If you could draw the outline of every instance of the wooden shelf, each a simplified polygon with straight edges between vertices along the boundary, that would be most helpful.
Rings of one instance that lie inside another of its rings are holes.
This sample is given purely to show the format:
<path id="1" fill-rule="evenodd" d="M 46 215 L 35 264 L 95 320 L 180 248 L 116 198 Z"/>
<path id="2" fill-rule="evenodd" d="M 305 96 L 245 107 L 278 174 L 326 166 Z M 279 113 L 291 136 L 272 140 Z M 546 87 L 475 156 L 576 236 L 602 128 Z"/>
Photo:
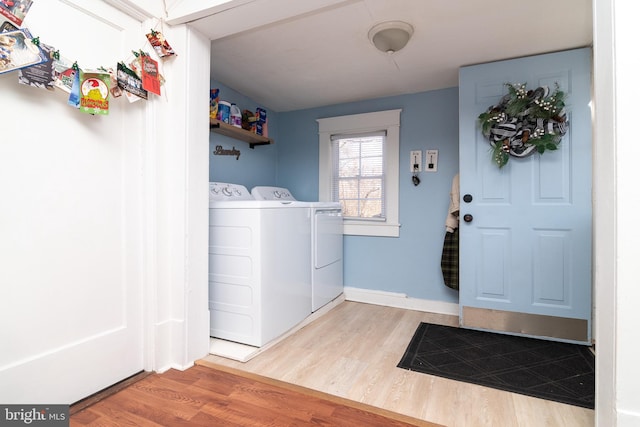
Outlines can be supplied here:
<path id="1" fill-rule="evenodd" d="M 244 141 L 248 143 L 252 149 L 256 146 L 273 144 L 275 140 L 248 131 L 244 129 L 233 126 L 215 119 L 210 119 L 210 131 L 229 137 Z"/>

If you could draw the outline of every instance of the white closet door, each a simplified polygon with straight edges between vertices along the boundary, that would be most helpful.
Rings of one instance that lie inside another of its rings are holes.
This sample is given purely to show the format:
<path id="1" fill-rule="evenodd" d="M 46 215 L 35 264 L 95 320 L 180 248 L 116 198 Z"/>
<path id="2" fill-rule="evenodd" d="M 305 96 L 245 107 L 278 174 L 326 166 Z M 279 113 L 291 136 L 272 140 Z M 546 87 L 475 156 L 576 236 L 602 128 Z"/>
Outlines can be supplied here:
<path id="1" fill-rule="evenodd" d="M 143 369 L 142 240 L 141 176 L 145 102 L 130 104 L 124 99 L 111 99 L 111 113 L 104 117 L 84 114 L 65 104 L 68 95 L 57 89 L 54 93 L 18 84 L 16 72 L 0 75 L 0 91 L 4 113 L 0 151 L 0 323 L 0 403 L 72 403 Z M 56 47 L 62 55 L 78 62 L 80 68 L 111 67 L 144 45 L 144 30 L 139 22 L 99 0 L 48 0 L 34 2 L 23 24 L 42 42 Z"/>

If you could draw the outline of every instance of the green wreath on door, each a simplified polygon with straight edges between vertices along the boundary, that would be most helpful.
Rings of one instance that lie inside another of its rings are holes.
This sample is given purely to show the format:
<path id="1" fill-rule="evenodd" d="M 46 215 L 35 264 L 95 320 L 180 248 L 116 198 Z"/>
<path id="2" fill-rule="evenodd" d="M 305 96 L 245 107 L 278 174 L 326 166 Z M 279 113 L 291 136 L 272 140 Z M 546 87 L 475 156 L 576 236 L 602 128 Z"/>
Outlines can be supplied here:
<path id="1" fill-rule="evenodd" d="M 483 134 L 489 142 L 492 148 L 492 160 L 501 168 L 507 164 L 510 156 L 519 157 L 526 157 L 536 152 L 542 154 L 547 150 L 556 150 L 562 138 L 567 132 L 569 125 L 565 111 L 565 93 L 560 90 L 557 82 L 552 93 L 547 86 L 538 87 L 534 90 L 527 90 L 526 83 L 519 84 L 505 83 L 509 93 L 503 97 L 498 104 L 490 107 L 478 117 Z"/>

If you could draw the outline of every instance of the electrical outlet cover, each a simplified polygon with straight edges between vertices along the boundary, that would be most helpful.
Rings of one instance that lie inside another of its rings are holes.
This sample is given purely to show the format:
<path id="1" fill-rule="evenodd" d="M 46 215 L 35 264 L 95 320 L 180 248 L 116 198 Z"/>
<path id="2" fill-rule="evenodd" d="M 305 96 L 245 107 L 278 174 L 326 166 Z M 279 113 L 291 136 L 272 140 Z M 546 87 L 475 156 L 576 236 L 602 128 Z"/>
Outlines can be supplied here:
<path id="1" fill-rule="evenodd" d="M 426 150 L 425 157 L 425 169 L 424 167 L 425 172 L 436 172 L 437 170 L 438 158 L 438 150 Z"/>
<path id="2" fill-rule="evenodd" d="M 410 152 L 410 172 L 421 172 L 422 170 L 422 151 L 420 150 L 414 150 Z"/>

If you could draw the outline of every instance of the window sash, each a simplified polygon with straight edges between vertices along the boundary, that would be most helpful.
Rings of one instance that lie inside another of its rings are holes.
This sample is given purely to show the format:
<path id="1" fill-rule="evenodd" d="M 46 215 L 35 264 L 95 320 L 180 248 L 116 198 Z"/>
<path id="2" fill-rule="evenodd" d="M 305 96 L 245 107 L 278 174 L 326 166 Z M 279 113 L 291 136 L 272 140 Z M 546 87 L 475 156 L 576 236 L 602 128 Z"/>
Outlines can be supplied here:
<path id="1" fill-rule="evenodd" d="M 341 203 L 345 219 L 357 219 L 367 221 L 386 221 L 385 184 L 385 146 L 386 130 L 353 134 L 341 134 L 331 135 L 332 150 L 332 199 Z M 346 144 L 350 149 L 344 150 Z"/>

